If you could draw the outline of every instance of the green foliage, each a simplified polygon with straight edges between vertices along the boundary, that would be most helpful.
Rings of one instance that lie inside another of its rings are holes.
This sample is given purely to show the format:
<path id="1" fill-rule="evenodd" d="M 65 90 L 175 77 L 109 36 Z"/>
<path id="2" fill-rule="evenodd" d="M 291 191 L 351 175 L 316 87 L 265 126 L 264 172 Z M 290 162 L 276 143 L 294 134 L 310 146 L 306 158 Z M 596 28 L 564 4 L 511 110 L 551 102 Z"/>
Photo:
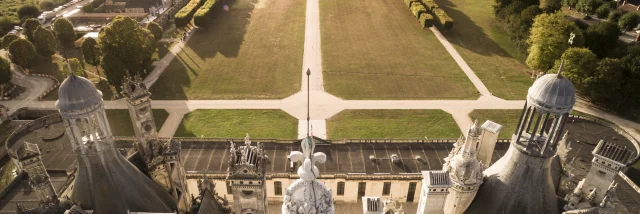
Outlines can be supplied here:
<path id="1" fill-rule="evenodd" d="M 100 63 L 100 59 L 101 53 L 99 49 L 98 50 L 98 45 L 95 39 L 88 37 L 89 38 L 85 38 L 81 45 L 81 49 L 86 63 L 91 65 L 94 66 L 98 66 Z"/>
<path id="2" fill-rule="evenodd" d="M 12 77 L 12 73 L 10 65 L 10 62 L 5 59 L 6 58 L 0 57 L 0 85 L 6 84 L 9 83 Z"/>
<path id="3" fill-rule="evenodd" d="M 55 54 L 57 41 L 56 43 L 55 37 L 51 31 L 44 28 L 45 27 L 39 26 L 34 32 L 34 45 L 36 49 L 37 52 L 41 55 L 47 57 L 49 57 Z"/>
<path id="4" fill-rule="evenodd" d="M 427 10 L 427 11 L 431 13 L 434 9 L 439 8 L 437 4 L 438 3 L 434 3 L 436 2 L 432 0 L 423 0 L 424 5 Z"/>
<path id="5" fill-rule="evenodd" d="M 562 74 L 570 80 L 578 91 L 582 92 L 586 90 L 591 83 L 598 63 L 598 59 L 596 55 L 586 48 L 577 48 L 573 47 L 568 49 L 563 53 L 562 58 L 564 61 L 564 66 Z M 557 60 L 553 69 L 548 72 L 554 72 L 558 70 L 560 64 L 560 60 Z"/>
<path id="6" fill-rule="evenodd" d="M 611 12 L 610 12 L 608 16 L 608 20 L 611 22 L 616 23 L 618 23 L 619 20 L 626 12 L 622 10 L 615 10 Z"/>
<path id="7" fill-rule="evenodd" d="M 595 11 L 602 3 L 600 0 L 579 0 L 576 6 L 576 10 L 587 14 L 593 14 Z"/>
<path id="8" fill-rule="evenodd" d="M 19 18 L 20 19 L 33 18 L 37 18 L 40 14 L 40 12 L 38 8 L 34 5 L 24 5 L 19 8 L 17 13 Z"/>
<path id="9" fill-rule="evenodd" d="M 70 68 L 74 75 L 79 76 L 87 77 L 84 71 L 80 62 L 77 58 L 71 58 L 69 59 L 68 60 L 68 64 L 69 65 L 65 64 L 63 69 L 61 69 L 62 75 L 64 76 L 68 76 L 69 74 L 69 68 Z"/>
<path id="10" fill-rule="evenodd" d="M 433 16 L 427 13 L 422 13 L 419 19 L 420 23 L 423 27 L 424 28 L 429 28 L 429 27 L 433 26 L 433 21 L 434 23 Z"/>
<path id="11" fill-rule="evenodd" d="M 420 15 L 424 13 L 426 13 L 426 8 L 422 5 L 418 3 L 418 5 L 415 5 L 411 7 L 411 10 L 413 14 L 416 18 L 417 19 L 419 19 Z"/>
<path id="12" fill-rule="evenodd" d="M 547 12 L 548 13 L 552 13 L 557 11 L 561 9 L 562 5 L 562 0 L 540 0 L 540 8 Z"/>
<path id="13" fill-rule="evenodd" d="M 39 8 L 44 11 L 50 11 L 54 9 L 55 7 L 55 3 L 49 0 L 41 0 L 39 4 Z"/>
<path id="14" fill-rule="evenodd" d="M 34 47 L 31 42 L 25 39 L 20 38 L 12 42 L 9 46 L 9 52 L 11 55 L 12 62 L 24 68 L 30 68 L 33 64 L 36 57 L 36 52 Z"/>
<path id="15" fill-rule="evenodd" d="M 20 24 L 20 21 L 13 17 L 9 16 L 0 16 L 0 35 L 3 35 L 8 32 L 12 30 L 14 26 L 16 26 Z"/>
<path id="16" fill-rule="evenodd" d="M 65 18 L 59 18 L 54 21 L 53 25 L 53 29 L 55 33 L 56 36 L 60 42 L 61 43 L 66 45 L 70 44 L 74 42 L 76 38 L 76 36 L 73 24 L 67 19 Z"/>
<path id="17" fill-rule="evenodd" d="M 33 32 L 41 25 L 40 21 L 34 18 L 30 18 L 26 20 L 25 21 L 22 26 L 23 28 L 23 33 L 27 38 L 29 41 L 33 41 Z"/>
<path id="18" fill-rule="evenodd" d="M 527 42 L 530 45 L 529 50 L 529 54 L 526 60 L 526 64 L 532 69 L 540 71 L 545 71 L 551 67 L 554 63 L 570 45 L 568 41 L 571 33 L 575 34 L 573 46 L 579 46 L 584 42 L 582 31 L 573 22 L 566 20 L 564 14 L 559 12 L 552 14 L 541 14 L 535 18 L 531 30 L 531 34 Z"/>
<path id="19" fill-rule="evenodd" d="M 612 9 L 610 5 L 611 4 L 603 4 L 597 8 L 595 12 L 595 13 L 598 17 L 602 19 L 606 19 L 609 15 Z"/>
<path id="20" fill-rule="evenodd" d="M 146 27 L 151 33 L 153 36 L 155 42 L 157 42 L 161 39 L 162 39 L 163 34 L 163 30 L 157 23 L 153 22 L 149 22 Z"/>
<path id="21" fill-rule="evenodd" d="M 623 15 L 619 18 L 618 25 L 622 31 L 630 31 L 637 27 L 639 15 L 635 13 L 627 13 Z"/>
<path id="22" fill-rule="evenodd" d="M 563 0 L 563 4 L 571 8 L 575 8 L 577 5 L 579 1 L 580 0 Z"/>
<path id="23" fill-rule="evenodd" d="M 600 22 L 589 26 L 585 32 L 585 45 L 594 53 L 600 57 L 608 56 L 611 50 L 612 50 L 611 46 L 617 42 L 619 37 L 621 34 L 620 30 L 616 24 L 610 22 L 604 21 L 606 22 Z"/>
<path id="24" fill-rule="evenodd" d="M 202 7 L 199 8 L 196 12 L 194 16 L 194 24 L 198 26 L 204 26 L 207 22 L 213 15 L 215 9 L 219 4 L 218 5 L 219 0 L 207 0 Z"/>
<path id="25" fill-rule="evenodd" d="M 105 72 L 110 83 L 119 89 L 122 80 L 127 73 L 131 76 L 138 74 L 142 75 L 146 73 L 146 69 L 151 63 L 151 57 L 155 46 L 153 36 L 150 31 L 139 25 L 137 21 L 129 17 L 123 16 L 118 16 L 113 20 L 109 26 L 103 28 L 99 35 L 99 47 L 103 54 L 102 67 Z"/>
<path id="26" fill-rule="evenodd" d="M 404 0 L 404 2 L 407 6 L 407 7 L 411 8 L 412 4 L 415 2 L 420 2 L 417 0 Z"/>
<path id="27" fill-rule="evenodd" d="M 494 5 L 494 15 L 500 20 L 505 20 L 511 16 L 511 15 L 520 13 L 522 10 L 530 6 L 534 5 L 538 6 L 539 3 L 538 0 L 521 0 L 517 1 L 505 0 L 496 0 L 496 5 Z"/>
<path id="28" fill-rule="evenodd" d="M 433 10 L 434 19 L 438 26 L 445 30 L 450 29 L 453 27 L 453 20 L 440 8 L 438 8 Z"/>
<path id="29" fill-rule="evenodd" d="M 174 21 L 175 25 L 179 28 L 186 27 L 189 23 L 193 17 L 195 13 L 207 0 L 191 0 L 188 4 L 176 13 L 174 17 Z"/>
<path id="30" fill-rule="evenodd" d="M 19 38 L 17 35 L 12 34 L 8 34 L 3 37 L 2 38 L 2 42 L 1 40 L 0 47 L 3 48 L 8 49 L 10 43 Z"/>
<path id="31" fill-rule="evenodd" d="M 506 28 L 510 38 L 514 41 L 515 46 L 521 50 L 525 51 L 528 47 L 526 40 L 529 38 L 531 26 L 533 25 L 533 21 L 536 16 L 543 13 L 542 9 L 535 5 L 533 5 L 528 7 L 519 13 L 511 15 L 507 21 Z"/>
<path id="32" fill-rule="evenodd" d="M 598 64 L 595 70 L 595 72 L 589 85 L 587 91 L 582 93 L 591 100 L 598 102 L 607 102 L 621 98 L 617 97 L 624 84 L 625 80 L 625 70 L 620 59 L 604 58 Z"/>

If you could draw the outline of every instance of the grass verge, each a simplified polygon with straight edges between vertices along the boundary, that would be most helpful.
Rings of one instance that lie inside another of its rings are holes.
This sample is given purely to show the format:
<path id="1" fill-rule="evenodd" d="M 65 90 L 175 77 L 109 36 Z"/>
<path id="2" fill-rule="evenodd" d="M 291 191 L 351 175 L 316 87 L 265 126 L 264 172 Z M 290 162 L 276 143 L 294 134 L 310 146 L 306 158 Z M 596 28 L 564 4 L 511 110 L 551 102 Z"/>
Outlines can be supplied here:
<path id="1" fill-rule="evenodd" d="M 107 109 L 106 113 L 113 136 L 134 136 L 135 134 L 129 113 L 128 109 Z M 166 110 L 162 109 L 153 109 L 153 114 L 157 130 L 159 131 L 167 118 L 169 114 Z"/>
<path id="2" fill-rule="evenodd" d="M 243 138 L 247 132 L 253 138 L 295 139 L 297 136 L 297 130 L 298 120 L 281 110 L 237 110 L 215 109 L 209 110 L 196 110 L 185 115 L 174 136 L 179 137 L 201 137 L 224 138 Z"/>

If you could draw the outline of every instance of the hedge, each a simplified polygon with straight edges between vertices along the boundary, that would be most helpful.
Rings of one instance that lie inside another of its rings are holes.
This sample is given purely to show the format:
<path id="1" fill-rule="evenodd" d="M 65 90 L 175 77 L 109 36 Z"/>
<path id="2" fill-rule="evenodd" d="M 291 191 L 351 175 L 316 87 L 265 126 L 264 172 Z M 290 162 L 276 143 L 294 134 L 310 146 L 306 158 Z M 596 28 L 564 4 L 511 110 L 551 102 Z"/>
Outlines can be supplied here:
<path id="1" fill-rule="evenodd" d="M 408 8 L 409 7 L 410 8 L 413 2 L 420 2 L 417 0 L 404 0 L 404 1 Z"/>
<path id="2" fill-rule="evenodd" d="M 417 5 L 412 5 L 411 10 L 413 14 L 416 18 L 417 19 L 419 19 L 420 15 L 427 12 L 424 6 L 420 4 Z"/>
<path id="3" fill-rule="evenodd" d="M 437 8 L 433 11 L 434 19 L 439 26 L 443 29 L 451 29 L 453 25 L 453 21 L 442 9 L 438 8 Z"/>
<path id="4" fill-rule="evenodd" d="M 189 23 L 193 17 L 193 16 L 198 9 L 200 7 L 204 4 L 206 0 L 191 0 L 190 2 L 175 14 L 174 19 L 174 20 L 176 27 L 186 27 Z"/>
<path id="5" fill-rule="evenodd" d="M 423 2 L 427 11 L 431 13 L 432 13 L 434 9 L 439 8 L 437 4 L 434 0 L 423 0 Z"/>
<path id="6" fill-rule="evenodd" d="M 199 8 L 196 12 L 194 16 L 194 24 L 200 27 L 202 27 L 208 20 L 213 14 L 215 9 L 214 7 L 218 5 L 218 0 L 206 0 L 206 1 L 203 6 Z"/>
<path id="7" fill-rule="evenodd" d="M 433 21 L 434 23 L 433 16 L 427 13 L 422 13 L 420 16 L 419 20 L 421 25 L 424 27 L 422 28 L 428 28 L 432 26 L 433 26 Z"/>

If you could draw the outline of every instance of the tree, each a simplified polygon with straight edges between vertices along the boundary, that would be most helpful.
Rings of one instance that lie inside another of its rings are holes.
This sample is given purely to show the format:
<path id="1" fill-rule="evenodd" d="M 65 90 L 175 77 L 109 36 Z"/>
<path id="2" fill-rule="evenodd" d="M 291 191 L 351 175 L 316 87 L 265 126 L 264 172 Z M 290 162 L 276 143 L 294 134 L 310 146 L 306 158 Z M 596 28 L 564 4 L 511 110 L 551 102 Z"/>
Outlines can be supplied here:
<path id="1" fill-rule="evenodd" d="M 571 8 L 575 8 L 578 3 L 579 0 L 563 0 L 563 4 Z"/>
<path id="2" fill-rule="evenodd" d="M 620 59 L 604 58 L 598 64 L 596 68 L 591 82 L 588 86 L 587 90 L 584 94 L 591 100 L 598 102 L 608 102 L 623 98 L 622 97 L 618 97 L 625 81 L 625 70 Z"/>
<path id="3" fill-rule="evenodd" d="M 77 58 L 69 58 L 67 62 L 68 64 L 67 66 L 66 63 L 64 67 L 61 71 L 64 76 L 68 76 L 69 74 L 69 68 L 70 68 L 74 75 L 79 76 L 87 77 L 86 73 L 84 71 L 80 62 Z"/>
<path id="4" fill-rule="evenodd" d="M 163 30 L 157 23 L 153 22 L 149 22 L 146 27 L 152 34 L 156 43 L 159 42 L 163 35 Z"/>
<path id="5" fill-rule="evenodd" d="M 522 50 L 527 50 L 528 46 L 526 42 L 530 34 L 530 30 L 533 23 L 535 17 L 544 12 L 538 6 L 534 5 L 528 7 L 519 13 L 511 15 L 508 20 L 506 27 L 511 39 L 515 42 L 515 46 Z"/>
<path id="6" fill-rule="evenodd" d="M 39 26 L 34 32 L 34 45 L 36 49 L 37 52 L 41 55 L 46 57 L 50 57 L 55 54 L 57 41 L 56 43 L 55 37 L 51 31 L 44 28 L 45 27 Z"/>
<path id="7" fill-rule="evenodd" d="M 611 47 L 615 45 L 618 39 L 621 34 L 620 30 L 617 24 L 605 21 L 594 24 L 588 27 L 585 33 L 585 46 L 587 47 L 594 53 L 600 57 L 604 57 L 608 55 L 612 49 Z"/>
<path id="8" fill-rule="evenodd" d="M 98 50 L 98 45 L 95 39 L 89 37 L 85 39 L 84 40 L 81 45 L 82 52 L 86 63 L 96 67 L 96 70 L 99 77 L 101 77 L 100 74 L 100 70 L 99 72 L 98 66 L 100 63 L 100 56 L 101 54 L 99 48 Z"/>
<path id="9" fill-rule="evenodd" d="M 23 34 L 26 35 L 26 36 L 29 41 L 33 41 L 33 32 L 41 25 L 40 21 L 34 18 L 30 18 L 24 21 L 22 28 L 23 26 Z"/>
<path id="10" fill-rule="evenodd" d="M 65 18 L 59 18 L 54 21 L 53 25 L 53 29 L 57 37 L 61 44 L 67 45 L 75 41 L 76 37 L 76 36 L 73 24 L 67 19 Z"/>
<path id="11" fill-rule="evenodd" d="M 587 15 L 592 14 L 594 13 L 596 9 L 600 6 L 601 2 L 600 0 L 579 0 L 576 6 L 576 10 L 580 12 L 586 13 Z"/>
<path id="12" fill-rule="evenodd" d="M 551 13 L 555 12 L 561 9 L 562 5 L 562 0 L 540 0 L 540 8 L 545 10 L 546 12 Z"/>
<path id="13" fill-rule="evenodd" d="M 609 21 L 614 23 L 618 23 L 619 20 L 626 12 L 622 10 L 617 9 L 609 13 L 608 19 Z"/>
<path id="14" fill-rule="evenodd" d="M 20 20 L 21 19 L 22 20 L 28 18 L 37 18 L 40 14 L 40 12 L 38 8 L 34 5 L 24 5 L 19 8 L 17 13 Z"/>
<path id="15" fill-rule="evenodd" d="M 109 26 L 103 28 L 99 35 L 99 48 L 103 54 L 102 67 L 110 83 L 115 84 L 116 88 L 119 88 L 121 80 L 124 78 L 126 72 L 132 76 L 138 74 L 142 75 L 146 72 L 146 68 L 151 64 L 151 57 L 154 51 L 153 36 L 148 30 L 140 26 L 136 21 L 129 17 L 119 16 L 113 20 Z M 112 64 L 117 62 L 117 66 Z M 110 70 L 112 69 L 120 69 L 118 70 Z"/>
<path id="16" fill-rule="evenodd" d="M 602 19 L 606 19 L 609 15 L 612 9 L 610 4 L 603 4 L 597 8 L 595 12 L 595 13 L 598 17 Z"/>
<path id="17" fill-rule="evenodd" d="M 19 38 L 17 35 L 13 34 L 8 34 L 3 37 L 1 42 L 0 47 L 7 49 L 8 49 L 10 43 Z"/>
<path id="18" fill-rule="evenodd" d="M 592 80 L 595 72 L 595 68 L 597 67 L 598 59 L 596 55 L 586 48 L 579 48 L 573 47 L 566 50 L 562 55 L 561 59 L 565 60 L 564 61 L 564 67 L 561 73 L 570 80 L 579 92 L 585 92 Z M 560 64 L 560 60 L 557 60 L 554 67 L 550 71 L 557 71 Z"/>
<path id="19" fill-rule="evenodd" d="M 10 62 L 5 59 L 1 57 L 0 58 L 0 85 L 5 86 L 3 85 L 9 83 L 12 77 L 12 73 L 13 74 L 10 66 Z M 2 90 L 0 90 L 0 92 L 2 92 L 4 91 Z M 1 96 L 2 93 L 0 93 Z"/>
<path id="20" fill-rule="evenodd" d="M 552 67 L 554 63 L 570 45 L 568 41 L 571 34 L 572 33 L 576 34 L 573 40 L 573 46 L 579 46 L 584 42 L 581 30 L 572 22 L 565 19 L 564 14 L 560 12 L 552 14 L 541 14 L 535 18 L 531 30 L 531 34 L 527 42 L 530 45 L 529 50 L 529 54 L 526 60 L 526 64 L 531 68 L 538 71 L 545 71 Z"/>
<path id="21" fill-rule="evenodd" d="M 55 4 L 52 1 L 48 0 L 42 0 L 44 1 L 40 1 L 39 6 L 40 9 L 45 11 L 49 11 L 54 9 L 55 8 Z"/>
<path id="22" fill-rule="evenodd" d="M 12 42 L 9 46 L 9 52 L 11 55 L 12 62 L 24 68 L 28 68 L 27 69 L 31 67 L 36 56 L 36 52 L 34 47 L 31 42 L 25 39 L 20 38 Z"/>
<path id="23" fill-rule="evenodd" d="M 637 27 L 638 23 L 638 15 L 635 13 L 626 13 L 619 18 L 618 24 L 621 30 L 626 31 L 630 31 L 636 27 Z"/>

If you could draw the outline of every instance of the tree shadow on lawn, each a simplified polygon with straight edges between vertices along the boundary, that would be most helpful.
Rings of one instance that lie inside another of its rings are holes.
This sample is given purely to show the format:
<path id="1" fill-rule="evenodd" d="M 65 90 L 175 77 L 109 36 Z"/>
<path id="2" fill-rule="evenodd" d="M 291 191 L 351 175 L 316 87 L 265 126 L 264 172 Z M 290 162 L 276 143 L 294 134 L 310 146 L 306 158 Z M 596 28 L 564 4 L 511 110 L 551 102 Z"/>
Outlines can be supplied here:
<path id="1" fill-rule="evenodd" d="M 478 54 L 486 56 L 497 55 L 503 57 L 513 58 L 509 54 L 487 35 L 484 29 L 477 25 L 475 23 L 470 17 L 458 9 L 453 8 L 457 6 L 449 0 L 435 0 L 440 7 L 454 20 L 453 29 L 441 32 L 448 38 L 450 43 L 452 43 Z M 493 11 L 484 11 L 491 14 Z"/>
<path id="2" fill-rule="evenodd" d="M 234 58 L 238 56 L 240 48 L 244 41 L 247 26 L 249 25 L 251 16 L 255 6 L 250 1 L 244 0 L 231 0 L 226 2 L 230 9 L 228 12 L 222 9 L 222 4 L 215 8 L 214 15 L 207 25 L 198 29 L 198 30 L 188 42 L 189 47 L 202 59 L 211 58 L 219 53 L 226 57 Z"/>

